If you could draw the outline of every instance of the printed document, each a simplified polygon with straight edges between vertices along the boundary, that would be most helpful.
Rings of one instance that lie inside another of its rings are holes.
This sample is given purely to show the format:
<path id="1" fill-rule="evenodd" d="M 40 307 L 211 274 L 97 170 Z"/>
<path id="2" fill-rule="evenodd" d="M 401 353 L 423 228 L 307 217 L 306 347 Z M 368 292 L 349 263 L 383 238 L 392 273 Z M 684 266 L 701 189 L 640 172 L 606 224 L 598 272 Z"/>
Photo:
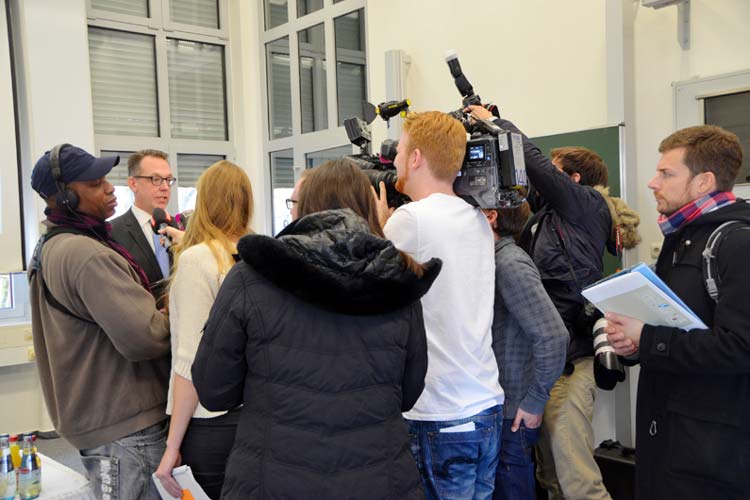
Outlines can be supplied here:
<path id="1" fill-rule="evenodd" d="M 195 479 L 189 466 L 185 465 L 173 469 L 172 475 L 176 481 L 183 489 L 182 500 L 211 500 Z M 180 500 L 170 495 L 165 489 L 154 473 L 152 476 L 153 480 L 162 499 L 165 500 Z"/>
<path id="2" fill-rule="evenodd" d="M 639 264 L 596 283 L 584 289 L 582 295 L 604 313 L 611 312 L 625 315 L 636 318 L 649 325 L 677 327 L 686 330 L 708 328 L 692 310 L 645 264 Z"/>

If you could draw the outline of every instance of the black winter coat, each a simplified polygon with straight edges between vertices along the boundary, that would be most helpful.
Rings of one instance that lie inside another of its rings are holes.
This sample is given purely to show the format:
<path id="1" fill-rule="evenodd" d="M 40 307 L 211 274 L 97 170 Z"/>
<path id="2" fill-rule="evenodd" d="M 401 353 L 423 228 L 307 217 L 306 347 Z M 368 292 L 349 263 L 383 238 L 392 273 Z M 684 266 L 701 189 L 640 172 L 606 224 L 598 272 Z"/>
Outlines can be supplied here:
<path id="1" fill-rule="evenodd" d="M 609 209 L 602 195 L 591 187 L 578 184 L 567 175 L 559 171 L 534 143 L 524 135 L 523 140 L 525 161 L 529 181 L 542 195 L 546 204 L 530 220 L 523 232 L 519 244 L 531 256 L 539 271 L 544 287 L 561 316 L 571 335 L 567 358 L 569 362 L 584 356 L 593 356 L 592 320 L 590 325 L 577 329 L 577 322 L 581 316 L 584 300 L 580 293 L 583 288 L 603 278 L 603 256 L 611 235 L 612 219 Z M 509 121 L 500 119 L 495 122 L 504 129 L 523 134 L 520 130 Z"/>
<path id="2" fill-rule="evenodd" d="M 725 221 L 742 220 L 750 223 L 750 206 L 742 200 L 700 217 L 666 237 L 656 265 L 656 272 L 669 286 L 710 328 L 685 332 L 676 328 L 645 325 L 639 346 L 641 366 L 636 416 L 637 499 L 659 499 L 703 500 L 708 499 L 737 500 L 750 498 L 750 312 L 747 289 L 750 279 L 750 230 L 732 231 L 720 245 L 718 257 L 718 270 L 721 281 L 718 304 L 709 297 L 702 274 L 702 252 L 712 231 Z"/>
<path id="3" fill-rule="evenodd" d="M 202 405 L 211 410 L 227 410 L 243 404 L 236 439 L 228 461 L 221 499 L 424 499 L 418 468 L 410 452 L 407 427 L 401 413 L 410 409 L 422 393 L 427 366 L 427 349 L 420 299 L 428 290 L 440 270 L 440 260 L 430 260 L 421 279 L 405 269 L 399 253 L 389 241 L 371 235 L 366 222 L 349 210 L 332 210 L 303 217 L 275 238 L 250 234 L 237 245 L 242 259 L 228 274 L 212 308 L 191 372 Z"/>

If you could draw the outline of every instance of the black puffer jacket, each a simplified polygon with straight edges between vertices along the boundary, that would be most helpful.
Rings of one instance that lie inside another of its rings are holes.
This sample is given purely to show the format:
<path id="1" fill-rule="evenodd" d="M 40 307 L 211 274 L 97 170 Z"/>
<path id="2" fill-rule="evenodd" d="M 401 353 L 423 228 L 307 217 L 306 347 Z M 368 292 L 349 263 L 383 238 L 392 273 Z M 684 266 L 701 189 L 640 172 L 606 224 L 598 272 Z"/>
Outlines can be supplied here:
<path id="1" fill-rule="evenodd" d="M 427 351 L 420 299 L 427 291 L 441 269 L 438 259 L 428 262 L 422 279 L 406 270 L 393 244 L 370 234 L 366 222 L 349 210 L 332 210 L 303 217 L 276 238 L 255 235 L 243 237 L 238 246 L 243 261 L 236 264 L 226 278 L 213 306 L 191 373 L 202 404 L 210 410 L 227 410 L 243 403 L 236 441 L 228 461 L 222 499 L 422 499 L 423 495 L 418 470 L 410 452 L 408 434 L 401 412 L 411 408 L 422 392 L 427 365 Z"/>
<path id="2" fill-rule="evenodd" d="M 750 282 L 750 231 L 738 230 L 730 233 L 720 244 L 717 261 L 720 281 L 718 303 L 714 302 L 707 293 L 703 274 L 702 254 L 711 232 L 724 222 L 738 220 L 750 225 L 750 206 L 741 200 L 733 204 L 703 215 L 666 237 L 656 265 L 656 272 L 679 297 L 709 326 L 708 330 L 685 331 L 669 327 L 644 326 L 639 347 L 641 366 L 638 388 L 636 419 L 636 497 L 645 500 L 677 499 L 686 500 L 747 500 L 750 496 L 750 337 L 750 314 L 747 289 Z"/>
<path id="3" fill-rule="evenodd" d="M 584 300 L 580 293 L 583 288 L 601 279 L 603 275 L 603 255 L 610 238 L 612 223 L 611 214 L 603 196 L 592 187 L 578 184 L 567 175 L 559 171 L 543 153 L 524 135 L 524 153 L 528 177 L 532 185 L 540 191 L 546 203 L 529 221 L 519 243 L 531 256 L 539 271 L 544 286 L 572 336 L 568 350 L 568 361 L 593 355 L 592 321 L 581 328 L 577 322 L 581 317 Z M 508 121 L 500 119 L 495 122 L 506 130 L 523 134 L 515 125 Z"/>

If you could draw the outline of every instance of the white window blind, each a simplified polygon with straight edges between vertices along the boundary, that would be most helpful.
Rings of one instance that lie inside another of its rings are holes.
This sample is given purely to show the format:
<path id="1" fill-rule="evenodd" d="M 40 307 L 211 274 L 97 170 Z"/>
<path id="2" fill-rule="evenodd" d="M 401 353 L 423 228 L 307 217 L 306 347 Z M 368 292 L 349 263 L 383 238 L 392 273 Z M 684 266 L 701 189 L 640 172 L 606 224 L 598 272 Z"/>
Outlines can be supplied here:
<path id="1" fill-rule="evenodd" d="M 219 8 L 217 0 L 170 0 L 170 19 L 175 22 L 208 28 L 219 29 Z"/>
<path id="2" fill-rule="evenodd" d="M 290 198 L 293 190 L 294 182 L 293 153 L 293 149 L 287 149 L 270 153 L 271 186 L 272 200 L 272 207 L 273 233 L 276 234 L 291 221 L 290 211 L 286 206 L 286 199 Z"/>
<path id="3" fill-rule="evenodd" d="M 290 72 L 289 37 L 284 37 L 266 44 L 267 82 L 268 91 L 269 135 L 271 139 L 292 136 L 291 76 Z"/>
<path id="4" fill-rule="evenodd" d="M 219 161 L 226 158 L 222 155 L 188 154 L 177 154 L 177 172 L 178 182 L 181 187 L 195 187 L 198 179 L 203 172 L 210 166 Z"/>
<path id="5" fill-rule="evenodd" d="M 311 13 L 319 10 L 323 8 L 323 0 L 297 0 L 297 16 L 300 17 Z"/>
<path id="6" fill-rule="evenodd" d="M 199 177 L 205 170 L 216 162 L 226 158 L 222 155 L 184 154 L 177 154 L 178 201 L 178 210 L 181 212 L 187 210 L 194 210 L 197 196 L 196 184 Z"/>
<path id="7" fill-rule="evenodd" d="M 361 9 L 335 19 L 334 23 L 336 47 L 336 72 L 338 107 L 338 121 L 341 126 L 345 119 L 355 116 L 363 118 L 364 112 L 364 104 L 367 98 L 366 77 L 366 58 L 364 34 L 364 11 Z"/>
<path id="8" fill-rule="evenodd" d="M 288 20 L 288 0 L 264 0 L 265 25 L 266 29 L 270 29 L 280 25 L 285 24 Z"/>
<path id="9" fill-rule="evenodd" d="M 302 134 L 328 128 L 327 94 L 326 85 L 326 61 L 324 24 L 318 24 L 298 32 L 300 85 L 301 115 L 301 126 Z"/>
<path id="10" fill-rule="evenodd" d="M 226 119 L 225 90 L 224 46 L 173 39 L 167 39 L 168 70 L 169 80 L 169 95 L 172 138 L 215 140 L 223 141 L 228 139 Z"/>
<path id="11" fill-rule="evenodd" d="M 128 15 L 143 17 L 149 17 L 149 0 L 91 0 L 91 7 L 95 9 Z"/>
<path id="12" fill-rule="evenodd" d="M 157 137 L 159 134 L 155 64 L 154 37 L 146 35 L 93 27 L 89 27 L 89 48 L 92 88 L 95 132 L 99 134 Z"/>
<path id="13" fill-rule="evenodd" d="M 127 165 L 128 159 L 134 152 L 102 150 L 99 156 L 102 157 L 119 156 L 121 161 L 112 169 L 106 177 L 110 183 L 116 186 L 127 186 L 128 170 Z"/>
<path id="14" fill-rule="evenodd" d="M 305 154 L 306 167 L 308 169 L 316 167 L 326 162 L 326 161 L 339 159 L 345 156 L 352 154 L 352 144 L 346 145 Z"/>

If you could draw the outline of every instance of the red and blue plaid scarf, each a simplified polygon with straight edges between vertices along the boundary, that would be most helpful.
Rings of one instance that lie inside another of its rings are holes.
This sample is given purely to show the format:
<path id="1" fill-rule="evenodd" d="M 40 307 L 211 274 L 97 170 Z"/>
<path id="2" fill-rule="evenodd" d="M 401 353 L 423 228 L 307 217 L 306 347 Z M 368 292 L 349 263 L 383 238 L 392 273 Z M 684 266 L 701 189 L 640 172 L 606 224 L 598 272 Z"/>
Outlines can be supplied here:
<path id="1" fill-rule="evenodd" d="M 676 231 L 684 225 L 697 218 L 718 208 L 734 203 L 737 198 L 732 192 L 717 191 L 689 203 L 669 216 L 660 215 L 657 221 L 663 234 L 667 235 Z"/>
<path id="2" fill-rule="evenodd" d="M 71 213 L 65 210 L 46 208 L 44 213 L 49 221 L 59 226 L 70 227 L 91 234 L 91 236 L 99 240 L 126 259 L 129 264 L 137 274 L 143 287 L 147 290 L 152 293 L 147 275 L 134 258 L 125 248 L 112 239 L 111 234 L 111 225 L 107 222 L 98 218 L 79 212 Z"/>

